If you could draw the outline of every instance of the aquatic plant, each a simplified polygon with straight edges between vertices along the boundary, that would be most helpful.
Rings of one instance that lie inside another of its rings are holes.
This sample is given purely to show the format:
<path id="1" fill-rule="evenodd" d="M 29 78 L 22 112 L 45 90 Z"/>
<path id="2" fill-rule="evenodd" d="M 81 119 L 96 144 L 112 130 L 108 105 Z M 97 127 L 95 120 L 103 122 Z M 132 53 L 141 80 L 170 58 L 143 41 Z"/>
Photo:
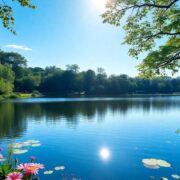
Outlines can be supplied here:
<path id="1" fill-rule="evenodd" d="M 28 152 L 28 150 L 26 149 L 14 149 L 13 152 L 13 154 L 23 154 Z"/>
<path id="2" fill-rule="evenodd" d="M 11 145 L 9 145 L 8 150 L 8 154 L 7 158 L 3 158 L 5 157 L 1 154 L 0 155 L 0 163 L 3 163 L 1 164 L 0 165 L 0 180 L 35 180 L 39 179 L 35 176 L 39 173 L 37 172 L 45 167 L 44 166 L 43 164 L 36 163 L 32 163 L 34 162 L 36 158 L 33 156 L 30 157 L 30 163 L 25 163 L 18 165 L 18 159 L 12 157 L 13 154 L 21 154 L 27 152 L 27 150 L 19 149 L 14 149 L 12 148 L 18 145 L 16 143 L 15 146 Z M 2 150 L 0 147 L 0 152 L 2 152 Z"/>
<path id="3" fill-rule="evenodd" d="M 6 180 L 22 180 L 23 176 L 20 172 L 11 172 L 13 173 L 9 173 L 7 176 Z"/>
<path id="4" fill-rule="evenodd" d="M 53 174 L 53 171 L 51 170 L 47 171 L 45 171 L 44 174 L 47 175 Z"/>
<path id="5" fill-rule="evenodd" d="M 33 147 L 38 147 L 42 145 L 40 143 L 36 143 L 31 145 Z"/>
<path id="6" fill-rule="evenodd" d="M 163 177 L 159 180 L 169 180 L 165 177 Z"/>
<path id="7" fill-rule="evenodd" d="M 153 169 L 157 169 L 161 167 L 167 168 L 171 167 L 171 164 L 164 160 L 156 159 L 150 158 L 152 159 L 143 159 L 142 161 L 145 167 Z"/>
<path id="8" fill-rule="evenodd" d="M 18 164 L 18 159 L 14 159 L 13 156 L 23 154 L 28 152 L 29 148 L 33 147 L 37 147 L 41 146 L 41 145 L 40 141 L 36 140 L 27 140 L 23 142 L 17 142 L 9 145 L 8 148 L 8 155 L 5 159 L 2 153 L 3 149 L 1 147 L 0 150 L 0 163 L 3 163 L 1 164 L 0 165 L 0 180 L 36 180 L 40 178 L 37 177 L 39 169 L 40 170 L 45 168 L 43 164 L 35 163 L 33 162 L 37 159 L 36 158 L 35 156 L 30 156 L 30 161 L 31 162 Z M 63 171 L 65 168 L 65 166 L 58 166 L 53 169 L 56 171 Z M 50 175 L 54 173 L 54 171 L 52 170 L 46 170 L 45 172 L 44 170 L 44 175 Z"/>
<path id="9" fill-rule="evenodd" d="M 65 167 L 63 166 L 60 166 L 53 168 L 57 171 L 61 171 L 65 169 Z"/>
<path id="10" fill-rule="evenodd" d="M 180 179 L 180 176 L 175 174 L 170 175 L 172 176 L 172 178 L 176 179 Z"/>
<path id="11" fill-rule="evenodd" d="M 36 163 L 27 163 L 23 164 L 20 164 L 17 168 L 17 170 L 19 170 L 23 172 L 25 176 L 30 176 L 39 174 L 38 173 L 39 169 L 44 169 L 44 165 Z"/>

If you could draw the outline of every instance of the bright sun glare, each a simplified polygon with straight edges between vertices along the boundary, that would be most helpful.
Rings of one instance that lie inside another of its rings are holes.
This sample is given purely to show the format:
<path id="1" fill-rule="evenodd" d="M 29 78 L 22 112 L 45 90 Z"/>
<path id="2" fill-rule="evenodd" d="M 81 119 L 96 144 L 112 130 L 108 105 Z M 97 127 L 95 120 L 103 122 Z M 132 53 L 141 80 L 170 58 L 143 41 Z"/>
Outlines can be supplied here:
<path id="1" fill-rule="evenodd" d="M 104 11 L 106 6 L 107 0 L 91 0 L 94 7 L 100 11 Z"/>
<path id="2" fill-rule="evenodd" d="M 108 160 L 110 157 L 110 152 L 108 148 L 104 147 L 105 148 L 101 148 L 99 154 L 102 160 Z"/>

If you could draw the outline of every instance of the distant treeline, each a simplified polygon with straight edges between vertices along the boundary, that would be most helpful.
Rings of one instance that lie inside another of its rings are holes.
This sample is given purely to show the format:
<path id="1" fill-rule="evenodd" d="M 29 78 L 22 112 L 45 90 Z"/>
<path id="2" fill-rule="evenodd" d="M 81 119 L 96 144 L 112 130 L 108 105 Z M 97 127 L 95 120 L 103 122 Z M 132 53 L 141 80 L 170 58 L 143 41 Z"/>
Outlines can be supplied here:
<path id="1" fill-rule="evenodd" d="M 30 93 L 35 92 L 40 92 L 46 94 L 69 95 L 77 94 L 94 95 L 110 95 L 133 94 L 154 94 L 161 93 L 163 94 L 180 92 L 180 78 L 172 78 L 168 77 L 160 78 L 156 78 L 152 80 L 148 80 L 142 79 L 138 77 L 133 78 L 123 74 L 121 75 L 115 75 L 107 76 L 106 72 L 102 68 L 98 68 L 96 73 L 94 70 L 80 71 L 78 65 L 67 65 L 66 70 L 53 66 L 44 68 L 36 67 L 32 68 L 27 66 L 27 62 L 24 57 L 17 53 L 0 51 L 0 95 L 7 94 L 14 92 Z"/>

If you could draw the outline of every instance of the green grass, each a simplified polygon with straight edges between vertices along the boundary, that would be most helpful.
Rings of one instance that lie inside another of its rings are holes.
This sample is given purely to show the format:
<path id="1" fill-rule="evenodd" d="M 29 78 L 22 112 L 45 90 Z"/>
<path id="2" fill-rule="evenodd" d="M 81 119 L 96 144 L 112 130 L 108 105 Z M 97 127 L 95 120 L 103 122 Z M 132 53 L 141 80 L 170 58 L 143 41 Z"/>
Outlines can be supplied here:
<path id="1" fill-rule="evenodd" d="M 7 99 L 12 99 L 23 98 L 27 98 L 36 97 L 31 93 L 10 93 L 12 94 L 4 95 L 0 95 L 0 101 Z"/>
<path id="2" fill-rule="evenodd" d="M 32 93 L 18 93 L 17 96 L 17 98 L 28 98 L 32 97 Z"/>

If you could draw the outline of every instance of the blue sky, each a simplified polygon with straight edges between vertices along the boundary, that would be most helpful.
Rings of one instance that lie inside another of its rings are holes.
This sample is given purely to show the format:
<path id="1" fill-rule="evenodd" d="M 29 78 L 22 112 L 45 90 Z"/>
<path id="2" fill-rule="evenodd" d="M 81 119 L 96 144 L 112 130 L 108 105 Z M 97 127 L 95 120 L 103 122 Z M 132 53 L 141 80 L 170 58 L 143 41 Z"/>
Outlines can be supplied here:
<path id="1" fill-rule="evenodd" d="M 55 65 L 64 69 L 66 64 L 78 64 L 82 70 L 92 69 L 96 70 L 98 66 L 104 68 L 108 74 L 128 74 L 132 76 L 138 75 L 135 66 L 140 62 L 128 56 L 128 47 L 120 44 L 122 43 L 124 34 L 123 30 L 119 27 L 115 27 L 107 24 L 103 24 L 100 15 L 103 10 L 92 2 L 95 0 L 55 0 L 51 1 L 47 0 L 34 0 L 33 2 L 39 7 L 35 10 L 30 10 L 26 8 L 22 8 L 17 4 L 14 8 L 14 12 L 16 20 L 15 27 L 17 32 L 17 36 L 12 35 L 11 33 L 1 27 L 0 40 L 0 48 L 7 51 L 15 51 L 21 53 L 27 58 L 29 66 L 38 66 L 42 67 Z"/>

